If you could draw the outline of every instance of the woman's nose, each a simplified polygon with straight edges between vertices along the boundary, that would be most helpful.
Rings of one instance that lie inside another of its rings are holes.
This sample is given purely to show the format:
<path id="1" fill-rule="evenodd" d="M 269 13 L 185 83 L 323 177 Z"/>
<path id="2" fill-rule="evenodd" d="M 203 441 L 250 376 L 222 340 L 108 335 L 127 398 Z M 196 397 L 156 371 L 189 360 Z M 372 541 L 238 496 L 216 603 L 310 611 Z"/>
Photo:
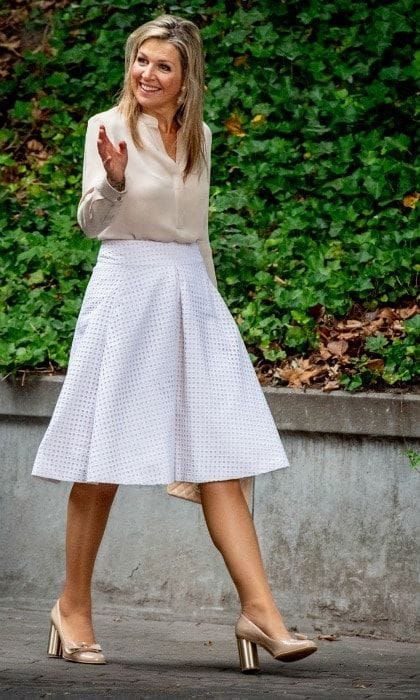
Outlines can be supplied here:
<path id="1" fill-rule="evenodd" d="M 147 79 L 149 79 L 152 77 L 153 73 L 153 66 L 150 64 L 148 64 L 143 70 L 143 77 Z"/>

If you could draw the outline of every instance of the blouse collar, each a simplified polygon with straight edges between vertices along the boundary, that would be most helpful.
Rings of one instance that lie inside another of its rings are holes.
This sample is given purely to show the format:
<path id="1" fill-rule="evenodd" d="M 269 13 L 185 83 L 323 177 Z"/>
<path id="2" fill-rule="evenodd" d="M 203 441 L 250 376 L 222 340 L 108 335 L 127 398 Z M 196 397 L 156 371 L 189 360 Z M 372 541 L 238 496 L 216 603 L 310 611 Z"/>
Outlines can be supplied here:
<path id="1" fill-rule="evenodd" d="M 142 122 L 151 126 L 155 128 L 159 128 L 159 123 L 157 118 L 151 115 L 147 114 L 143 112 L 140 112 L 139 117 L 139 118 Z"/>
<path id="2" fill-rule="evenodd" d="M 142 122 L 151 126 L 155 128 L 158 128 L 158 119 L 155 117 L 151 115 L 141 112 L 139 116 L 139 118 Z"/>
<path id="3" fill-rule="evenodd" d="M 164 151 L 165 155 L 170 162 L 173 167 L 177 167 L 183 170 L 185 166 L 185 161 L 186 155 L 183 148 L 181 143 L 178 143 L 176 161 L 169 157 L 164 147 L 162 139 L 158 133 L 156 142 L 159 148 Z M 150 126 L 158 131 L 159 127 L 158 119 L 151 115 L 141 112 L 140 111 L 139 117 L 139 121 L 144 124 Z"/>

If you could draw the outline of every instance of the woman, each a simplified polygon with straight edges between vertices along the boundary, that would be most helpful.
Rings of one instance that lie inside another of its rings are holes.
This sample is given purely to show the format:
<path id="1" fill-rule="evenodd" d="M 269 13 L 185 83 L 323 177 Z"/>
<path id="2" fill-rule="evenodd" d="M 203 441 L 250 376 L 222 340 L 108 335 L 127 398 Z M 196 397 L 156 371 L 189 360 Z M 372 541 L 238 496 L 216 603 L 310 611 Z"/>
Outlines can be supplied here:
<path id="1" fill-rule="evenodd" d="M 66 377 L 52 418 L 39 448 L 32 474 L 45 479 L 74 482 L 69 496 L 66 544 L 66 579 L 64 588 L 52 611 L 48 654 L 83 663 L 106 663 L 101 648 L 95 641 L 91 611 L 91 580 L 95 560 L 118 484 L 166 484 L 168 492 L 201 503 L 211 539 L 223 557 L 240 597 L 241 609 L 235 628 L 242 671 L 258 670 L 257 643 L 277 658 L 288 662 L 316 651 L 314 641 L 294 639 L 285 626 L 269 586 L 246 497 L 253 475 L 288 466 L 286 454 L 238 328 L 218 290 L 207 229 L 211 133 L 203 121 L 203 55 L 199 31 L 192 22 L 166 14 L 136 29 L 127 39 L 125 80 L 118 105 L 88 120 L 84 159 L 82 194 L 78 209 L 78 222 L 87 236 L 102 240 L 99 256 L 87 288 L 75 330 Z"/>

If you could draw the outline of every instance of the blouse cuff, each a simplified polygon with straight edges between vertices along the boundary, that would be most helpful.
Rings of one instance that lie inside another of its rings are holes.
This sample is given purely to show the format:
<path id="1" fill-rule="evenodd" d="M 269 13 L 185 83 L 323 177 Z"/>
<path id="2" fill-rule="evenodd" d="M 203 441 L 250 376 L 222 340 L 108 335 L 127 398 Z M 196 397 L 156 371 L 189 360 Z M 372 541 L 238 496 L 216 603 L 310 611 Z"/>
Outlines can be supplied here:
<path id="1" fill-rule="evenodd" d="M 96 188 L 102 197 L 112 202 L 118 202 L 122 200 L 123 196 L 127 193 L 127 189 L 120 191 L 111 186 L 107 179 L 106 175 L 97 185 Z"/>

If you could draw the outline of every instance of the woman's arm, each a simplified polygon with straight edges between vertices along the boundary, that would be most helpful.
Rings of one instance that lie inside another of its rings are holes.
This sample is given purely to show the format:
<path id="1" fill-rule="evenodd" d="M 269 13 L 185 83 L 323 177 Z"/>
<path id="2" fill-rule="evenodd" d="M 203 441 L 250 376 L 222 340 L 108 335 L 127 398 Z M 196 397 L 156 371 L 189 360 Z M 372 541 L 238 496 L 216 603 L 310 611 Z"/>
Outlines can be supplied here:
<path id="1" fill-rule="evenodd" d="M 207 270 L 208 275 L 213 284 L 217 288 L 217 281 L 213 259 L 213 255 L 210 244 L 208 238 L 208 231 L 205 236 L 197 241 L 204 262 Z"/>
<path id="2" fill-rule="evenodd" d="M 96 237 L 108 227 L 120 208 L 127 190 L 123 189 L 120 191 L 111 185 L 107 177 L 105 168 L 98 150 L 99 127 L 102 123 L 100 117 L 94 116 L 89 119 L 86 132 L 83 167 L 82 190 L 82 196 L 78 205 L 77 220 L 81 228 L 90 239 Z"/>
<path id="3" fill-rule="evenodd" d="M 214 266 L 212 250 L 210 245 L 208 231 L 208 203 L 204 214 L 203 231 L 201 236 L 197 242 L 210 279 L 217 290 L 217 280 Z M 211 150 L 212 134 L 208 126 L 204 123 L 204 130 L 206 145 L 206 154 L 207 162 L 205 167 L 207 168 L 208 186 L 210 186 L 211 154 Z"/>

